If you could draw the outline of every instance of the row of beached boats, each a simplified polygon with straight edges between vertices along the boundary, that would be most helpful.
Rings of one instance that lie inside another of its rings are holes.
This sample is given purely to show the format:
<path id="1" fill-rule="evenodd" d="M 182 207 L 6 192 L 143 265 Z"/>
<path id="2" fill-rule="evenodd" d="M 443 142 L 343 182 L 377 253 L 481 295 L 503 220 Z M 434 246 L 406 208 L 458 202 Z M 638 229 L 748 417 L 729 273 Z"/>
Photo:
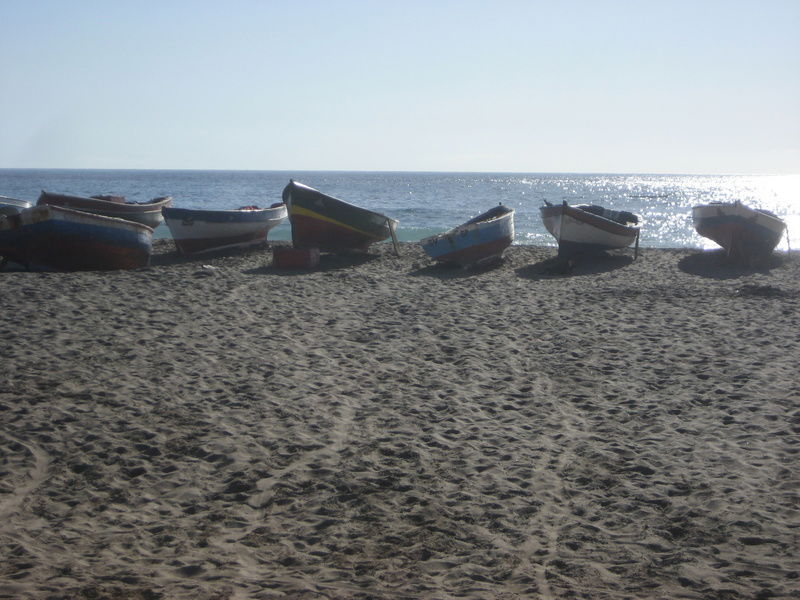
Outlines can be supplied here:
<path id="1" fill-rule="evenodd" d="M 123 196 L 104 195 L 88 197 L 42 192 L 35 206 L 26 201 L 0 196 L 0 261 L 13 261 L 26 267 L 68 270 L 85 269 L 127 269 L 148 266 L 152 250 L 152 230 L 165 221 L 179 252 L 193 255 L 264 244 L 269 231 L 288 218 L 291 224 L 293 248 L 335 253 L 367 250 L 370 245 L 391 238 L 397 250 L 396 231 L 398 220 L 330 196 L 292 179 L 283 190 L 282 201 L 266 208 L 247 206 L 231 210 L 207 210 L 172 207 L 172 197 L 160 197 L 143 203 L 127 202 Z M 545 227 L 558 242 L 558 257 L 568 261 L 581 254 L 638 246 L 642 218 L 630 212 L 612 210 L 595 205 L 544 204 L 540 212 Z M 712 203 L 693 207 L 693 219 L 697 233 L 718 243 L 732 260 L 752 262 L 766 259 L 774 251 L 786 228 L 783 221 L 768 211 L 750 208 L 738 201 Z M 500 259 L 514 239 L 514 209 L 501 204 L 447 231 L 419 241 L 425 252 L 436 262 L 472 267 Z"/>

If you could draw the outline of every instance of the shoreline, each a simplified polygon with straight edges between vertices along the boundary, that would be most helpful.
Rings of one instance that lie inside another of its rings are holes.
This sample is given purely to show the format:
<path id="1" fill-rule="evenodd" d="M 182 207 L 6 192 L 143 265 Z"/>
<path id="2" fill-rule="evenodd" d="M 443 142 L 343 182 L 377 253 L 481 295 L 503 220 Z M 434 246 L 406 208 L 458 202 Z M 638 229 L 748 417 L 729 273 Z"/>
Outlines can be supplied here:
<path id="1" fill-rule="evenodd" d="M 775 254 L 768 270 L 721 267 L 719 250 L 642 248 L 635 262 L 632 249 L 579 263 L 568 276 L 551 272 L 555 247 L 511 245 L 502 264 L 474 271 L 434 266 L 416 242 L 402 242 L 399 258 L 383 243 L 364 255 L 323 255 L 319 269 L 278 272 L 267 249 L 192 258 L 177 256 L 171 240 L 155 240 L 152 266 L 136 271 L 52 273 L 0 272 L 6 308 L 0 320 L 4 360 L 0 364 L 2 477 L 0 483 L 0 598 L 465 598 L 790 598 L 800 586 L 796 531 L 800 408 L 800 259 L 795 252 Z"/>

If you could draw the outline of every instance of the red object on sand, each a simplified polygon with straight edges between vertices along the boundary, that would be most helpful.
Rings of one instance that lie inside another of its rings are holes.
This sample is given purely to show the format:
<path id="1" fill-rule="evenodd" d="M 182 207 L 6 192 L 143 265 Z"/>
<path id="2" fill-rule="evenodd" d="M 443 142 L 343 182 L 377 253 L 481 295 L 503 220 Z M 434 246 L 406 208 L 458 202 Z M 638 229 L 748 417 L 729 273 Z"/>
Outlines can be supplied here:
<path id="1" fill-rule="evenodd" d="M 281 269 L 310 269 L 318 266 L 319 262 L 320 253 L 318 248 L 305 248 L 275 247 L 273 250 L 273 267 Z"/>

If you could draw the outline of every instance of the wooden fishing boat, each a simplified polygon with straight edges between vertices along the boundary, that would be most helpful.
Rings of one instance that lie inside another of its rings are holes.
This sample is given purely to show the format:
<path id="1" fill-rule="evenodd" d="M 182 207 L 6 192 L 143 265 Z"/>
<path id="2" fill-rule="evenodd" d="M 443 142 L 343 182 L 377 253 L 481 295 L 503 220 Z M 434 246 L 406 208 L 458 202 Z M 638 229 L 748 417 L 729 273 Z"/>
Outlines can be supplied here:
<path id="1" fill-rule="evenodd" d="M 430 257 L 439 262 L 456 264 L 465 267 L 475 266 L 501 258 L 504 251 L 514 240 L 514 209 L 501 204 L 469 220 L 461 225 L 440 234 L 426 238 L 420 242 L 424 250 Z"/>
<path id="2" fill-rule="evenodd" d="M 546 201 L 544 206 L 540 208 L 544 226 L 558 241 L 558 256 L 562 258 L 570 258 L 580 254 L 625 248 L 638 241 L 640 219 L 632 213 L 625 211 L 616 211 L 595 205 L 568 205 L 566 201 L 559 205 L 555 205 Z"/>
<path id="3" fill-rule="evenodd" d="M 394 234 L 398 221 L 381 214 L 354 205 L 327 195 L 303 184 L 291 180 L 283 191 L 283 200 L 287 207 L 292 229 L 292 238 L 294 247 L 303 248 L 317 247 L 322 251 L 335 252 L 354 250 L 365 250 L 372 244 L 391 237 L 395 239 Z"/>
<path id="4" fill-rule="evenodd" d="M 168 196 L 155 198 L 145 202 L 127 202 L 124 197 L 111 195 L 99 195 L 88 197 L 76 196 L 42 191 L 36 205 L 45 204 L 67 208 L 109 217 L 119 218 L 140 223 L 154 229 L 163 221 L 162 208 L 171 205 L 172 198 Z"/>
<path id="5" fill-rule="evenodd" d="M 179 251 L 186 255 L 254 246 L 265 242 L 269 231 L 287 218 L 287 210 L 285 204 L 277 203 L 268 208 L 260 208 L 254 205 L 232 210 L 204 210 L 169 207 L 163 208 L 164 219 Z"/>
<path id="6" fill-rule="evenodd" d="M 0 216 L 17 214 L 23 210 L 30 208 L 33 205 L 30 202 L 9 197 L 0 195 Z"/>
<path id="7" fill-rule="evenodd" d="M 18 214 L 0 217 L 0 254 L 4 261 L 13 261 L 28 268 L 66 270 L 103 270 L 139 268 L 149 265 L 152 249 L 152 228 L 133 222 L 45 204 L 22 211 Z"/>
<path id="8" fill-rule="evenodd" d="M 694 226 L 699 235 L 712 240 L 724 249 L 731 260 L 740 261 L 753 261 L 762 260 L 770 256 L 778 244 L 786 229 L 786 223 L 772 213 L 764 210 L 750 208 L 738 201 L 733 202 L 717 202 L 693 207 L 692 211 Z"/>

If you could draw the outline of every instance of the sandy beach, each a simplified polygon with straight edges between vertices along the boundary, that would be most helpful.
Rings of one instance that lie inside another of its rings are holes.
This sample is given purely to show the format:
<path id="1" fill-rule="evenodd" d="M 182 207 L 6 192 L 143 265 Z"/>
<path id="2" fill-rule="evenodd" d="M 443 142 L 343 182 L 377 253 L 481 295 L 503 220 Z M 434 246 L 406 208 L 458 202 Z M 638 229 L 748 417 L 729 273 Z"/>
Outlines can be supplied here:
<path id="1" fill-rule="evenodd" d="M 776 254 L 769 269 L 748 272 L 721 265 L 719 252 L 648 249 L 582 262 L 569 275 L 552 272 L 553 248 L 513 246 L 501 265 L 475 272 L 432 265 L 417 244 L 403 244 L 399 258 L 383 243 L 364 256 L 325 256 L 313 272 L 275 270 L 270 248 L 188 261 L 176 255 L 171 241 L 160 240 L 151 268 L 135 271 L 67 273 L 1 272 L 0 453 L 0 598 L 25 599 L 523 599 L 743 599 L 800 598 L 800 476 L 800 255 Z"/>

